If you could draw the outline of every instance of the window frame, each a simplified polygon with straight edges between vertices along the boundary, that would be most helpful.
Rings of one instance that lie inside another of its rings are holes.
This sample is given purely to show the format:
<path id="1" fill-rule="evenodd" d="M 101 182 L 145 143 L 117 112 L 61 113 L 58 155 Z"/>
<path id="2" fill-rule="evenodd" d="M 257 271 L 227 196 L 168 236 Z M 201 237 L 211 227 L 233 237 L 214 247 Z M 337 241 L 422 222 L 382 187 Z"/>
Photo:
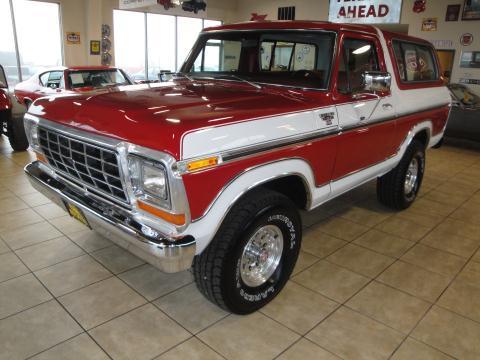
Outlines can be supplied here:
<path id="1" fill-rule="evenodd" d="M 346 93 L 338 91 L 338 74 L 341 61 L 342 61 L 343 43 L 345 39 L 355 39 L 359 40 L 370 41 L 374 43 L 375 51 L 377 55 L 379 71 L 383 72 L 387 72 L 386 57 L 388 53 L 386 52 L 381 44 L 380 39 L 377 35 L 362 32 L 348 31 L 340 31 L 336 52 L 336 58 L 332 76 L 334 77 L 334 81 L 332 81 L 332 92 L 338 95 L 342 102 L 347 100 L 351 101 L 352 97 L 355 93 Z M 391 94 L 391 90 L 379 93 L 379 95 L 383 97 Z M 366 97 L 371 94 L 365 93 Z"/>
<path id="2" fill-rule="evenodd" d="M 413 39 L 408 36 L 403 36 L 400 34 L 393 34 L 386 33 L 385 37 L 387 44 L 389 54 L 391 59 L 397 86 L 401 90 L 409 90 L 425 88 L 440 87 L 445 86 L 440 73 L 439 61 L 437 53 L 435 49 L 431 43 L 424 41 L 420 39 Z M 417 44 L 423 46 L 429 47 L 433 52 L 433 57 L 435 64 L 438 78 L 437 80 L 406 82 L 401 79 L 395 52 L 393 46 L 393 41 L 398 41 L 408 43 Z"/>
<path id="3" fill-rule="evenodd" d="M 407 85 L 412 84 L 431 83 L 435 83 L 441 80 L 440 70 L 438 60 L 436 54 L 436 50 L 430 45 L 412 41 L 393 39 L 392 42 L 392 48 L 394 55 L 395 60 L 394 65 L 399 76 L 400 82 Z M 435 78 L 430 80 L 407 80 L 407 73 L 406 75 L 407 68 L 405 56 L 405 52 L 403 48 L 402 44 L 409 44 L 415 47 L 416 57 L 417 63 L 419 59 L 418 54 L 418 48 L 424 48 L 428 50 L 430 54 L 432 61 L 434 65 Z M 398 64 L 394 46 L 397 42 L 401 52 L 403 65 L 404 69 L 404 80 L 402 78 Z"/>
<path id="4" fill-rule="evenodd" d="M 322 29 L 275 29 L 265 28 L 267 29 L 241 30 L 219 30 L 212 32 L 219 34 L 231 32 L 269 32 L 269 31 L 277 33 L 294 33 L 301 34 L 306 32 L 330 35 L 332 38 L 330 62 L 330 65 L 328 77 L 325 82 L 325 87 L 321 88 L 306 87 L 271 83 L 259 82 L 255 81 L 257 84 L 273 86 L 294 89 L 299 89 L 305 91 L 310 91 L 327 92 L 332 91 L 334 83 L 334 72 L 336 71 L 338 47 L 340 37 L 338 31 Z M 194 65 L 196 58 L 194 55 L 199 53 L 203 46 L 201 40 L 201 35 L 208 35 L 211 31 L 202 31 L 193 47 L 191 52 L 179 70 L 179 72 L 185 72 Z M 318 59 L 316 59 L 315 66 L 318 66 Z M 265 40 L 260 37 L 261 42 Z M 229 81 L 236 81 L 234 80 L 226 80 Z"/>

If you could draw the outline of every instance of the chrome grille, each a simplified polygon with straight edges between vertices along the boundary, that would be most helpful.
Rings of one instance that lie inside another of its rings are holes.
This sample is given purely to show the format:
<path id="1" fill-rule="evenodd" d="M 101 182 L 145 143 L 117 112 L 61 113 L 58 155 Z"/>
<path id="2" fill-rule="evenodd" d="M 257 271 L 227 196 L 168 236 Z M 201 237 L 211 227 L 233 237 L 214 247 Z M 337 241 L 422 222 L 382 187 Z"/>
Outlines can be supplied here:
<path id="1" fill-rule="evenodd" d="M 39 128 L 39 136 L 41 148 L 51 166 L 68 179 L 81 184 L 89 189 L 124 203 L 129 202 L 122 181 L 120 169 L 116 152 L 94 145 L 90 144 L 45 128 Z"/>

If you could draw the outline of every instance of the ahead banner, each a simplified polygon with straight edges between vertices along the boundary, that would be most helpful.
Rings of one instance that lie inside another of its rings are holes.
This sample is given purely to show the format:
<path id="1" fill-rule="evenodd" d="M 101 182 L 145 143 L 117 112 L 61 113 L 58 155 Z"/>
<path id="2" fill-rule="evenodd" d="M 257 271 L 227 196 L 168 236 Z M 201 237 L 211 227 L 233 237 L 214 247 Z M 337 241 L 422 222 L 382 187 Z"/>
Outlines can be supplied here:
<path id="1" fill-rule="evenodd" d="M 330 22 L 341 23 L 355 23 L 359 24 L 386 23 L 399 23 L 401 14 L 402 4 L 402 0 L 330 0 L 329 19 Z"/>

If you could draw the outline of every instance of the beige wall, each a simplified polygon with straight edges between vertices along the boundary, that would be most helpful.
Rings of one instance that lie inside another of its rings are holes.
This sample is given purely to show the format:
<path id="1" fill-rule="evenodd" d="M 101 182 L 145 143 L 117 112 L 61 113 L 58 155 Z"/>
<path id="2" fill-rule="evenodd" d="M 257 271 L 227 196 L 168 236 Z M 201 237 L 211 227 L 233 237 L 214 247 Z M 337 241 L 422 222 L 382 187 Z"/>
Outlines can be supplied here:
<path id="1" fill-rule="evenodd" d="M 427 10 L 423 13 L 418 14 L 413 12 L 413 6 L 414 0 L 403 0 L 401 20 L 401 24 L 408 25 L 408 34 L 430 40 L 452 40 L 454 45 L 451 49 L 456 50 L 452 76 L 452 81 L 456 82 L 461 78 L 473 78 L 480 79 L 480 69 L 470 69 L 460 68 L 459 64 L 462 50 L 471 50 L 480 51 L 480 21 L 469 21 L 445 22 L 446 9 L 448 4 L 462 4 L 464 0 L 431 0 L 427 1 Z M 276 20 L 278 7 L 283 6 L 296 6 L 296 19 L 302 19 L 328 21 L 328 0 L 320 0 L 316 1 L 308 0 L 239 0 L 236 21 L 244 21 L 249 20 L 252 12 L 260 14 L 268 14 L 267 20 Z M 434 32 L 421 32 L 421 24 L 424 17 L 438 17 L 438 31 Z M 468 47 L 463 47 L 460 43 L 460 36 L 466 32 L 471 32 L 474 36 L 474 43 Z"/>

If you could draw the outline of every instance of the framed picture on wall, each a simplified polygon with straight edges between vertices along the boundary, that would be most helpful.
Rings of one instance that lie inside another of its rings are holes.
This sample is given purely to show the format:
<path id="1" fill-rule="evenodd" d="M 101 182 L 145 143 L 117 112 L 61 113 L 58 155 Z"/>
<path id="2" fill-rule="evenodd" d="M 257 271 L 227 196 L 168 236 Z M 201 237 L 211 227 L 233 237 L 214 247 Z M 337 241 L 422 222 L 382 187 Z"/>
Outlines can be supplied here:
<path id="1" fill-rule="evenodd" d="M 448 5 L 446 14 L 445 21 L 457 21 L 459 20 L 459 16 L 461 7 L 460 3 L 456 5 Z"/>
<path id="2" fill-rule="evenodd" d="M 462 16 L 462 20 L 480 20 L 480 0 L 465 0 L 464 5 Z"/>

